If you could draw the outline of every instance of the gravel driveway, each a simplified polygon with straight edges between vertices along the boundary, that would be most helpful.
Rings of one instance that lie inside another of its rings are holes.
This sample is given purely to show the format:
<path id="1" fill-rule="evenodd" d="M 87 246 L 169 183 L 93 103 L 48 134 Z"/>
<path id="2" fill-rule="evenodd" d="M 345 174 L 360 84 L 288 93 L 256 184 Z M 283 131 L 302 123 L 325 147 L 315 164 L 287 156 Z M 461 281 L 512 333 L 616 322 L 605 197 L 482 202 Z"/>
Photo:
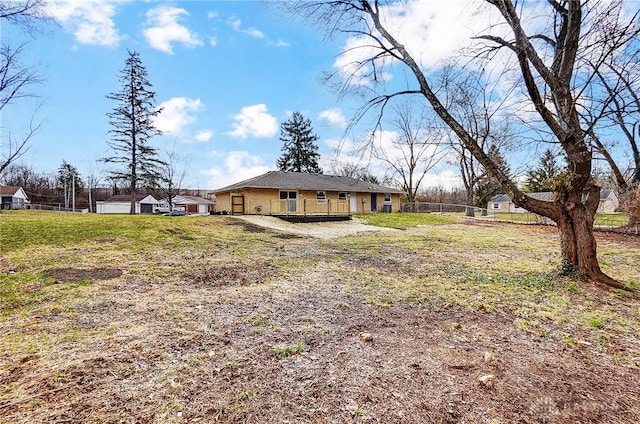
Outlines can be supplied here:
<path id="1" fill-rule="evenodd" d="M 256 225 L 304 236 L 308 236 L 318 238 L 336 238 L 357 233 L 377 231 L 380 232 L 399 231 L 396 229 L 365 225 L 362 220 L 355 218 L 349 221 L 309 223 L 290 223 L 275 217 L 258 215 L 243 215 L 234 217 Z"/>

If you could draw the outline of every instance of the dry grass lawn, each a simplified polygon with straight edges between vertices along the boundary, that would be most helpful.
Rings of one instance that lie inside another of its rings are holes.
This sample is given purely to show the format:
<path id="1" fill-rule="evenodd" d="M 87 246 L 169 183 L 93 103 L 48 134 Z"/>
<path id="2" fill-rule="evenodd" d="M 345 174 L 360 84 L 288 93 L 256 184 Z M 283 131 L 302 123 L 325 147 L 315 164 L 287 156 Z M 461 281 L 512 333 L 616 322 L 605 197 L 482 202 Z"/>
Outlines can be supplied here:
<path id="1" fill-rule="evenodd" d="M 404 423 L 640 423 L 640 300 L 627 294 L 556 275 L 558 240 L 553 228 L 456 220 L 393 231 L 356 233 L 339 237 L 319 238 L 263 227 L 231 217 L 82 217 L 26 213 L 0 215 L 0 423 L 338 423 L 361 422 Z M 604 270 L 634 286 L 640 285 L 640 238 L 599 234 L 599 251 Z"/>

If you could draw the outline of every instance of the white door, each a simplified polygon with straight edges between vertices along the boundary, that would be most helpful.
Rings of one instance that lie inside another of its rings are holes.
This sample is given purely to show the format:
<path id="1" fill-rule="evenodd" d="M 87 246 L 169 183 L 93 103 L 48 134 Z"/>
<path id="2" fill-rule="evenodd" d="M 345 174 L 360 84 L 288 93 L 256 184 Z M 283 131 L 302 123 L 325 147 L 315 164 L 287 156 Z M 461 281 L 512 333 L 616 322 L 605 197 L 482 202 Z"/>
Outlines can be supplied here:
<path id="1" fill-rule="evenodd" d="M 351 192 L 350 195 L 350 208 L 352 213 L 356 213 L 357 211 L 357 196 L 355 192 Z"/>

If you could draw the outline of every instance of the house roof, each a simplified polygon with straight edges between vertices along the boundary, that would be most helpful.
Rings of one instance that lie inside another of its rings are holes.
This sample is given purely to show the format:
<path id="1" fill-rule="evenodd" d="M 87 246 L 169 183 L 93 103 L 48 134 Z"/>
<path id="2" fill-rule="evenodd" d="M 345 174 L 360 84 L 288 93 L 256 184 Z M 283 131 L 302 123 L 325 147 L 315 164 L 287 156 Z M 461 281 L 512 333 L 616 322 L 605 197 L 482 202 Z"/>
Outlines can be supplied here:
<path id="1" fill-rule="evenodd" d="M 130 194 L 126 194 L 124 195 L 114 195 L 109 198 L 104 201 L 106 202 L 128 202 L 132 199 Z M 153 203 L 157 203 L 157 200 L 150 195 L 148 194 L 136 194 L 135 196 L 135 200 L 136 202 L 140 202 L 145 199 L 150 198 L 149 200 L 152 200 Z"/>
<path id="2" fill-rule="evenodd" d="M 554 200 L 554 192 L 529 192 L 531 193 L 526 193 L 526 195 L 535 199 L 545 201 L 550 201 Z M 510 196 L 506 194 L 499 194 L 490 199 L 489 203 L 507 203 L 511 202 Z"/>
<path id="3" fill-rule="evenodd" d="M 402 194 L 402 191 L 372 183 L 363 181 L 348 177 L 332 175 L 295 172 L 275 171 L 269 171 L 269 172 L 253 178 L 242 181 L 214 191 L 216 193 L 249 188 L 304 190 L 335 191 L 354 192 L 385 193 L 395 193 Z"/>
<path id="4" fill-rule="evenodd" d="M 16 186 L 0 186 L 0 195 L 13 195 L 17 193 L 21 188 L 22 187 Z"/>
<path id="5" fill-rule="evenodd" d="M 602 189 L 600 192 L 600 200 L 606 200 L 610 198 L 613 200 L 618 198 L 617 197 L 614 190 L 610 188 L 606 189 Z"/>
<path id="6" fill-rule="evenodd" d="M 529 196 L 536 199 L 546 201 L 550 201 L 554 200 L 554 192 L 533 192 L 531 193 L 525 193 Z M 498 194 L 492 198 L 489 202 L 492 203 L 506 203 L 511 202 L 510 197 L 506 194 Z M 600 192 L 600 200 L 606 200 L 611 196 L 615 196 L 615 193 L 613 189 L 602 189 Z"/>
<path id="7" fill-rule="evenodd" d="M 213 201 L 196 196 L 176 195 L 172 200 L 172 204 L 208 204 L 206 205 L 216 204 Z"/>
<path id="8" fill-rule="evenodd" d="M 511 201 L 510 197 L 506 194 L 498 194 L 491 198 L 489 202 L 492 203 L 507 203 Z"/>

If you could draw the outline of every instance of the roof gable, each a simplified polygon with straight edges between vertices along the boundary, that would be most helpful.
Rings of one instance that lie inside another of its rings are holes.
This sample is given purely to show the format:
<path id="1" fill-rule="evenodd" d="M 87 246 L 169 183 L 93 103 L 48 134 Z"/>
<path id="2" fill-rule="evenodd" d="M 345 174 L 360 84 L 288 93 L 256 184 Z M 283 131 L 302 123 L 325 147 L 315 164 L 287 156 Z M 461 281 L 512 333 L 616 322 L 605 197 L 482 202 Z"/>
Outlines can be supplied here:
<path id="1" fill-rule="evenodd" d="M 22 195 L 17 197 L 22 197 L 25 199 L 29 199 L 26 193 L 21 186 L 0 186 L 0 195 L 16 197 L 18 194 Z"/>
<path id="2" fill-rule="evenodd" d="M 610 188 L 606 189 L 602 189 L 600 192 L 600 199 L 601 201 L 606 200 L 617 200 L 617 196 L 614 190 Z"/>
<path id="3" fill-rule="evenodd" d="M 13 195 L 21 188 L 18 186 L 0 186 L 0 194 L 3 195 Z"/>
<path id="4" fill-rule="evenodd" d="M 123 195 L 114 195 L 109 198 L 104 201 L 106 202 L 131 202 L 131 194 L 125 194 Z M 148 194 L 136 194 L 134 197 L 136 202 L 140 202 L 145 201 L 144 203 L 158 203 L 158 201 L 152 196 Z"/>
<path id="5" fill-rule="evenodd" d="M 214 191 L 216 193 L 249 188 L 281 189 L 298 190 L 337 191 L 352 192 L 391 193 L 403 193 L 402 191 L 372 183 L 363 181 L 348 177 L 324 174 L 317 174 L 296 172 L 270 171 L 265 174 L 246 180 L 231 185 Z"/>

